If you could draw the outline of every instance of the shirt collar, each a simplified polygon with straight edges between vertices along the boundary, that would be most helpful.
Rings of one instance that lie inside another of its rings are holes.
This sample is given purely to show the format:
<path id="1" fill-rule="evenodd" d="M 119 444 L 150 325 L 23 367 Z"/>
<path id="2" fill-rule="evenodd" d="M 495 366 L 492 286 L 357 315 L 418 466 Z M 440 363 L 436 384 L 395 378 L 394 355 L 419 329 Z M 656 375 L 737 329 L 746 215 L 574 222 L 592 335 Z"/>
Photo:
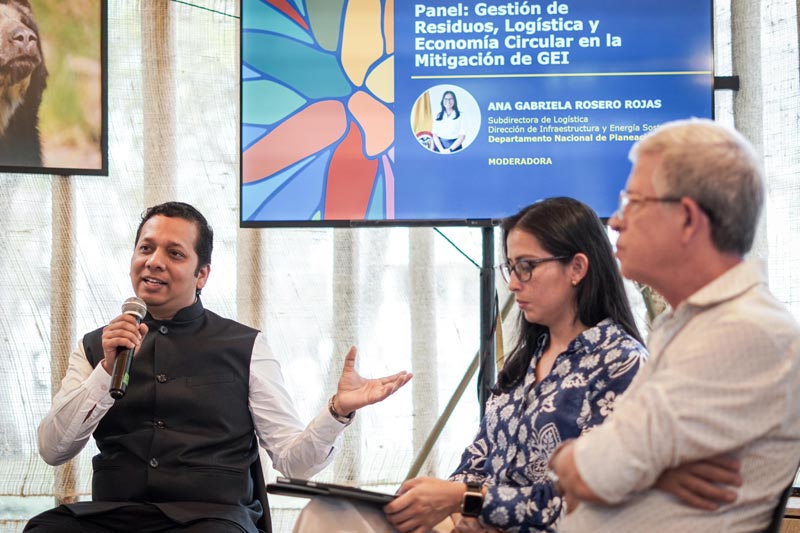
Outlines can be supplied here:
<path id="1" fill-rule="evenodd" d="M 147 314 L 146 321 L 162 323 L 185 323 L 190 322 L 202 316 L 204 312 L 204 308 L 199 295 L 193 304 L 178 311 L 172 319 L 163 321 L 155 320 L 149 312 Z"/>
<path id="2" fill-rule="evenodd" d="M 605 318 L 594 326 L 588 328 L 574 339 L 568 348 L 568 351 L 577 351 L 581 348 L 589 352 L 594 352 L 604 337 L 603 335 L 599 334 L 599 329 L 607 328 L 614 325 L 614 321 L 610 318 Z"/>
<path id="3" fill-rule="evenodd" d="M 702 307 L 709 307 L 736 298 L 754 286 L 767 283 L 766 269 L 762 260 L 748 260 L 741 262 L 713 280 L 687 298 L 686 303 L 691 306 Z"/>
<path id="4" fill-rule="evenodd" d="M 766 264 L 758 259 L 750 259 L 741 262 L 713 280 L 691 295 L 684 301 L 679 304 L 676 309 L 660 314 L 653 323 L 652 329 L 655 331 L 676 317 L 689 316 L 700 309 L 714 306 L 737 297 L 758 284 L 767 284 Z"/>
<path id="5" fill-rule="evenodd" d="M 573 353 L 582 350 L 593 351 L 600 342 L 602 338 L 598 333 L 598 329 L 607 327 L 615 324 L 611 318 L 606 318 L 593 326 L 588 328 L 571 341 L 564 353 Z M 544 332 L 538 337 L 536 345 L 536 353 L 540 355 L 549 337 L 549 332 Z"/>

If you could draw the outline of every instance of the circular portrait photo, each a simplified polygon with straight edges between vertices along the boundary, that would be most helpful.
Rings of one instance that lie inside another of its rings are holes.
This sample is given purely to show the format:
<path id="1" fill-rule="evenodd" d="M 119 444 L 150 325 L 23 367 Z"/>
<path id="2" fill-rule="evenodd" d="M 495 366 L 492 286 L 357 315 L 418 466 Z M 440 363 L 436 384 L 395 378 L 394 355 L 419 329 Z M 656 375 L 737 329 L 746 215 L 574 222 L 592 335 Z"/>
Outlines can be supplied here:
<path id="1" fill-rule="evenodd" d="M 418 97 L 413 107 L 411 115 L 411 128 L 420 145 L 432 152 L 442 154 L 455 154 L 467 148 L 475 139 L 479 130 L 481 119 L 479 107 L 474 97 L 467 91 L 455 85 L 442 84 L 431 87 Z"/>

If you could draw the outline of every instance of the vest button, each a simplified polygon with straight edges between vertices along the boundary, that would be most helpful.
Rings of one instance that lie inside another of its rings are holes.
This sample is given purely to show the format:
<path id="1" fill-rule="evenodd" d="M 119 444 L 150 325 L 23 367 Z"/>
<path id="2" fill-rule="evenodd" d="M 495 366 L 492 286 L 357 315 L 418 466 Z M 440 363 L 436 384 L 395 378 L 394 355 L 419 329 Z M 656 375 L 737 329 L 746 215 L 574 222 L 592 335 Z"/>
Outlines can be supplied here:
<path id="1" fill-rule="evenodd" d="M 149 463 L 150 467 L 155 468 L 159 467 L 159 463 L 157 459 L 152 457 Z"/>
<path id="2" fill-rule="evenodd" d="M 165 374 L 161 373 L 156 376 L 157 381 L 160 383 L 165 383 L 167 382 L 167 378 Z"/>
<path id="3" fill-rule="evenodd" d="M 160 326 L 158 331 L 162 334 L 166 335 L 168 333 L 168 329 L 166 326 L 162 325 L 163 326 Z"/>
<path id="4" fill-rule="evenodd" d="M 166 427 L 164 420 L 160 419 L 156 419 L 154 422 L 154 426 L 159 429 L 162 429 Z"/>

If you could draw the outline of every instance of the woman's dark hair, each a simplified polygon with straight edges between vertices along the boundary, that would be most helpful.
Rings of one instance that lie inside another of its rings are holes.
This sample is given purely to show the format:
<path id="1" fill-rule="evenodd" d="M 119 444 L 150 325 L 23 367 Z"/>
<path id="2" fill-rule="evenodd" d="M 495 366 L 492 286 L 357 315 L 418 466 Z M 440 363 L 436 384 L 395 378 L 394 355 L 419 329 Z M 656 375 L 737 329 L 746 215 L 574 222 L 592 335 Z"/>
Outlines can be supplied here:
<path id="1" fill-rule="evenodd" d="M 567 256 L 560 262 L 567 264 L 577 252 L 588 256 L 588 272 L 577 286 L 577 319 L 590 328 L 606 318 L 611 318 L 636 340 L 642 342 L 632 314 L 623 284 L 604 225 L 591 208 L 572 198 L 556 197 L 539 201 L 523 209 L 518 213 L 505 219 L 502 224 L 504 253 L 507 257 L 507 239 L 510 232 L 517 229 L 533 235 L 547 252 L 555 256 Z M 507 391 L 525 375 L 535 350 L 537 339 L 548 330 L 546 326 L 526 321 L 520 312 L 519 338 L 498 377 L 496 390 Z"/>
<path id="2" fill-rule="evenodd" d="M 436 115 L 436 120 L 442 120 L 446 111 L 444 103 L 445 98 L 449 95 L 453 98 L 453 109 L 455 113 L 455 117 L 456 119 L 460 117 L 460 112 L 458 106 L 456 95 L 453 91 L 448 90 L 444 92 L 440 103 L 441 111 Z"/>
<path id="3" fill-rule="evenodd" d="M 213 245 L 213 230 L 203 215 L 195 208 L 189 204 L 181 202 L 167 202 L 148 208 L 144 213 L 137 230 L 134 246 L 138 243 L 143 225 L 151 218 L 158 215 L 174 218 L 181 218 L 194 223 L 196 225 L 198 233 L 194 248 L 199 260 L 196 275 L 203 266 L 210 264 Z"/>

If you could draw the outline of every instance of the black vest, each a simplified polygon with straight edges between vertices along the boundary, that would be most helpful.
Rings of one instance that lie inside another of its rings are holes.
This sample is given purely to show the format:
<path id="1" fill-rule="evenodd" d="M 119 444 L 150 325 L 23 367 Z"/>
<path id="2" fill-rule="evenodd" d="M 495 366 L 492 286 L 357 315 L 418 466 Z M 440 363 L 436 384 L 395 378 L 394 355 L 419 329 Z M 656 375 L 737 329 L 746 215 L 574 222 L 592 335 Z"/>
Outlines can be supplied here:
<path id="1" fill-rule="evenodd" d="M 258 331 L 205 310 L 199 301 L 193 305 L 183 309 L 170 321 L 156 321 L 148 313 L 145 319 L 149 331 L 133 361 L 126 396 L 115 402 L 93 433 L 100 453 L 93 458 L 93 500 L 110 502 L 131 501 L 154 502 L 207 502 L 209 508 L 220 506 L 253 507 L 253 488 L 249 468 L 257 457 L 258 449 L 248 402 L 250 361 L 255 338 Z M 86 356 L 94 368 L 103 358 L 101 328 L 86 335 L 83 340 Z"/>

